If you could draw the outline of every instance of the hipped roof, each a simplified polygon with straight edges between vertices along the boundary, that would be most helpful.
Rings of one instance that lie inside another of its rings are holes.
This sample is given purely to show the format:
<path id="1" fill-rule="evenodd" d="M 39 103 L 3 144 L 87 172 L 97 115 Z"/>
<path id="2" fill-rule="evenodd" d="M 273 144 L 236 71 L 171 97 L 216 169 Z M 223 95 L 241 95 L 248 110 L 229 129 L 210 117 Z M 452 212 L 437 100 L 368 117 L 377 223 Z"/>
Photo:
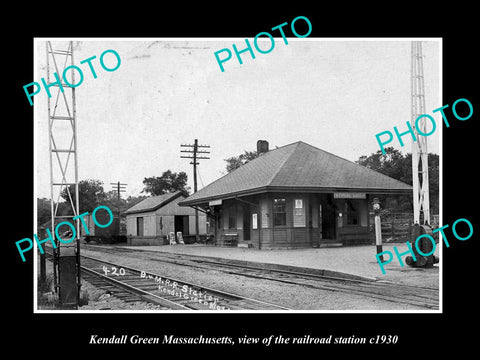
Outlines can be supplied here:
<path id="1" fill-rule="evenodd" d="M 353 191 L 371 193 L 381 193 L 404 194 L 412 192 L 412 186 L 355 163 L 300 141 L 269 151 L 208 185 L 179 203 L 180 206 L 196 205 L 218 199 L 223 199 L 265 192 L 281 191 L 290 192 L 296 191 L 303 192 Z"/>

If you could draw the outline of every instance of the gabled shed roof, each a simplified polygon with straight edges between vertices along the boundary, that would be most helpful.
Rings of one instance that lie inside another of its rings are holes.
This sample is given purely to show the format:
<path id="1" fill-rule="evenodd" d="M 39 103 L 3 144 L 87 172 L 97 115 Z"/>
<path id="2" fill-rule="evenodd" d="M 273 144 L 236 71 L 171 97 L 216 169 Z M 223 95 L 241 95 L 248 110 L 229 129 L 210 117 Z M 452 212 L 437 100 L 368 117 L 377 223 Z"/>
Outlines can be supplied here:
<path id="1" fill-rule="evenodd" d="M 125 213 L 128 214 L 142 212 L 154 211 L 158 209 L 163 206 L 167 205 L 168 203 L 181 196 L 184 196 L 181 191 L 176 191 L 178 192 L 171 193 L 155 196 L 149 197 L 145 199 L 128 209 Z"/>
<path id="2" fill-rule="evenodd" d="M 280 191 L 304 191 L 308 192 L 329 191 L 360 191 L 370 193 L 391 193 L 404 194 L 412 192 L 412 186 L 360 165 L 300 141 L 294 143 L 269 151 L 208 185 L 178 204 L 183 206 L 196 205 L 214 200 L 265 192 Z"/>

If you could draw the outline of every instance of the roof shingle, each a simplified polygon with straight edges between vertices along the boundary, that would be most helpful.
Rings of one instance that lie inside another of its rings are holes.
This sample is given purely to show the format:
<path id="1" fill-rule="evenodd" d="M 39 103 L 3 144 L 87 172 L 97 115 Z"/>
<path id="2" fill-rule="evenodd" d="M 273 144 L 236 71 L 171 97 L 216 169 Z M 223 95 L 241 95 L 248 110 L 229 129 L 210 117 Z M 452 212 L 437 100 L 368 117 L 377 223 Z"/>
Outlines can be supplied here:
<path id="1" fill-rule="evenodd" d="M 251 161 L 237 169 L 213 182 L 181 202 L 180 205 L 196 204 L 214 199 L 257 192 L 272 190 L 307 190 L 312 191 L 331 190 L 346 190 L 372 192 L 407 193 L 413 191 L 411 186 L 370 169 L 300 141 L 270 151 Z"/>
<path id="2" fill-rule="evenodd" d="M 161 207 L 167 204 L 174 199 L 175 199 L 183 194 L 179 191 L 173 193 L 169 193 L 161 195 L 149 197 L 136 204 L 130 208 L 125 212 L 127 214 L 139 212 L 152 211 L 156 210 Z"/>

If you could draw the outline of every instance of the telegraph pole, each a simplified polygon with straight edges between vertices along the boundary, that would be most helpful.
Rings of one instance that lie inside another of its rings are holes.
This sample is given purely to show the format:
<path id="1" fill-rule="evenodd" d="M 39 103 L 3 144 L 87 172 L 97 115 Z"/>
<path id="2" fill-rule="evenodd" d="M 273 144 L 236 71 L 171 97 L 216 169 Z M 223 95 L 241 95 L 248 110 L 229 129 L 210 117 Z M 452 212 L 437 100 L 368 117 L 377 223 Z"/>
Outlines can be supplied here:
<path id="1" fill-rule="evenodd" d="M 127 184 L 120 183 L 120 181 L 116 182 L 118 183 L 109 183 L 112 185 L 112 189 L 117 191 L 117 203 L 118 209 L 117 207 L 118 225 L 118 235 L 120 235 L 121 226 L 120 215 L 121 210 L 120 209 L 120 197 L 121 199 L 120 193 L 122 192 L 126 192 L 126 186 Z"/>
<path id="2" fill-rule="evenodd" d="M 198 139 L 194 139 L 194 145 L 184 144 L 179 145 L 182 147 L 191 148 L 188 150 L 181 150 L 182 153 L 190 153 L 194 155 L 186 156 L 179 156 L 182 158 L 186 158 L 194 160 L 189 164 L 193 164 L 194 186 L 194 193 L 197 192 L 197 165 L 200 165 L 196 160 L 203 159 L 210 159 L 209 157 L 203 156 L 197 154 L 210 154 L 210 151 L 204 150 L 197 150 L 200 148 L 210 148 L 210 145 L 198 145 Z M 199 210 L 195 209 L 195 216 L 196 242 L 199 242 L 199 228 L 198 211 Z"/>

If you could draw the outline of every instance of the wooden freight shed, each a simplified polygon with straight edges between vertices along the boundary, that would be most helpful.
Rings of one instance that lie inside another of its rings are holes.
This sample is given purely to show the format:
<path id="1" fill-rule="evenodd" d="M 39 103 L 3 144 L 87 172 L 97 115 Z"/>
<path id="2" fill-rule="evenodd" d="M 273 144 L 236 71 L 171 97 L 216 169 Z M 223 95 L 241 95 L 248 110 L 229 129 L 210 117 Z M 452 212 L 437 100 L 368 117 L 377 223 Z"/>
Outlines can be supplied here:
<path id="1" fill-rule="evenodd" d="M 260 140 L 257 146 L 260 156 L 217 180 L 180 202 L 180 206 L 190 206 L 202 208 L 210 213 L 215 223 L 214 232 L 216 245 L 234 245 L 264 249 L 314 247 L 333 243 L 345 245 L 365 244 L 370 242 L 369 225 L 369 208 L 374 195 L 381 194 L 412 194 L 411 186 L 300 141 L 269 151 L 267 142 Z"/>
<path id="2" fill-rule="evenodd" d="M 178 206 L 178 202 L 185 199 L 185 195 L 179 191 L 178 192 L 149 197 L 130 208 L 126 211 L 127 231 L 127 241 L 128 245 L 163 245 L 168 243 L 167 238 L 172 231 L 176 236 L 178 232 L 182 232 L 182 235 L 185 242 L 193 242 L 195 235 L 195 211 L 192 209 Z M 205 239 L 206 229 L 206 214 L 199 212 L 199 234 Z"/>

